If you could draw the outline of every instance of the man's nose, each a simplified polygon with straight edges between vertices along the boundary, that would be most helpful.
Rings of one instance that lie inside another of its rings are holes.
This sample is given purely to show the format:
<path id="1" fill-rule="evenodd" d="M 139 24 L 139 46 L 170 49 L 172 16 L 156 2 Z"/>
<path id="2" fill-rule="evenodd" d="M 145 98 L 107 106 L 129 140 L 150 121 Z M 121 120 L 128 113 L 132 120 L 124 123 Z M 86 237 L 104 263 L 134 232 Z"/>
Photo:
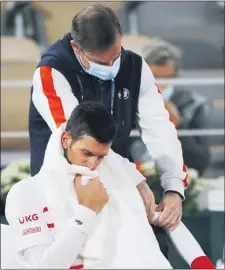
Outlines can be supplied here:
<path id="1" fill-rule="evenodd" d="M 96 157 L 90 157 L 88 160 L 88 164 L 87 165 L 90 170 L 95 170 L 98 164 L 98 158 Z"/>

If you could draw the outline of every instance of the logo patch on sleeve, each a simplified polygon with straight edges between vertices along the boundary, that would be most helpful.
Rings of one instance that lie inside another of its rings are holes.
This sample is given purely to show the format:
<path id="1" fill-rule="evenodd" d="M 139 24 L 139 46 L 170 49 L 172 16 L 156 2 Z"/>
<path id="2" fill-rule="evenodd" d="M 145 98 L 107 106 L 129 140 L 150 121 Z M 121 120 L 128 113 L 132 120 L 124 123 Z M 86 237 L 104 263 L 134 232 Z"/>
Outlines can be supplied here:
<path id="1" fill-rule="evenodd" d="M 19 223 L 22 224 L 29 222 L 37 221 L 39 219 L 37 214 L 31 214 L 33 215 L 24 216 L 19 218 Z"/>
<path id="2" fill-rule="evenodd" d="M 29 228 L 22 231 L 23 236 L 24 235 L 27 235 L 33 233 L 41 232 L 41 227 L 32 227 L 34 228 Z"/>

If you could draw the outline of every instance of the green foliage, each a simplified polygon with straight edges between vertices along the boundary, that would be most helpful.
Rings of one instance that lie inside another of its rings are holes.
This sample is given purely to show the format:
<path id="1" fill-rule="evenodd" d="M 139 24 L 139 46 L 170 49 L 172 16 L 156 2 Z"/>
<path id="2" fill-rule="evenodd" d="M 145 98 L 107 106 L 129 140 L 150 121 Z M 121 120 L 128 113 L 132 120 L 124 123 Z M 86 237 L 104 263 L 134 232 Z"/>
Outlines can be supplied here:
<path id="1" fill-rule="evenodd" d="M 16 160 L 18 161 L 14 161 L 11 163 L 5 168 L 1 170 L 1 200 L 4 202 L 8 192 L 14 184 L 18 182 L 23 179 L 30 177 L 30 165 L 29 160 Z"/>

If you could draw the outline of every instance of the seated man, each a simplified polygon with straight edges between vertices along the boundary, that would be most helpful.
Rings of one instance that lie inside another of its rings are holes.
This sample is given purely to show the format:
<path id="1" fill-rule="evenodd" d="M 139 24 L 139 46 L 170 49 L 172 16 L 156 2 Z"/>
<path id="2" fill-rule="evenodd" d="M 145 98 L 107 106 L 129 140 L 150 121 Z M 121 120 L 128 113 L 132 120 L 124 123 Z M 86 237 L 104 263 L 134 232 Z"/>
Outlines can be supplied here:
<path id="1" fill-rule="evenodd" d="M 169 269 L 173 268 L 161 252 L 157 241 L 148 220 L 143 202 L 136 187 L 137 181 L 143 181 L 143 177 L 134 167 L 132 176 L 124 168 L 124 159 L 110 149 L 116 130 L 113 116 L 108 113 L 104 106 L 97 103 L 87 102 L 77 106 L 72 113 L 67 123 L 60 126 L 51 136 L 45 154 L 44 163 L 39 173 L 14 185 L 8 194 L 6 201 L 6 217 L 13 232 L 18 256 L 22 262 L 27 264 L 28 268 L 44 269 L 115 268 L 122 268 Z"/>
<path id="2" fill-rule="evenodd" d="M 208 119 L 210 119 L 211 107 L 209 103 L 205 97 L 183 88 L 182 86 L 166 85 L 159 84 L 158 86 L 161 92 L 167 109 L 170 115 L 170 119 L 175 125 L 178 130 L 183 129 L 202 129 L 207 128 Z M 166 41 L 156 38 L 152 40 L 150 45 L 144 49 L 145 60 L 150 67 L 154 76 L 158 79 L 176 77 L 178 71 L 179 73 L 181 53 L 179 49 Z M 210 155 L 208 142 L 206 136 L 186 136 L 184 137 L 179 137 L 182 145 L 183 155 L 184 161 L 187 167 L 193 168 L 198 171 L 200 176 L 202 175 L 209 164 L 210 160 Z M 144 151 L 147 155 L 146 147 Z"/>

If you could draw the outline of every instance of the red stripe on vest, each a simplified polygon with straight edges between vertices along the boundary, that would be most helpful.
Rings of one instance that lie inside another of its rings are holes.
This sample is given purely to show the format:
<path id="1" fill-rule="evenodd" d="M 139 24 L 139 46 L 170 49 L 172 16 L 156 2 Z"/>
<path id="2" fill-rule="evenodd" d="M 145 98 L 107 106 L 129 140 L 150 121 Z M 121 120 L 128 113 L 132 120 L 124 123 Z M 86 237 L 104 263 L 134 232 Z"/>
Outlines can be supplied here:
<path id="1" fill-rule="evenodd" d="M 43 91 L 45 95 L 47 98 L 51 114 L 52 114 L 53 119 L 56 124 L 57 128 L 58 127 L 63 123 L 67 121 L 66 120 L 63 108 L 62 102 L 59 96 L 57 96 L 56 90 L 55 90 L 53 81 L 52 72 L 52 68 L 48 66 L 42 66 L 40 69 L 40 74 L 42 85 Z"/>

